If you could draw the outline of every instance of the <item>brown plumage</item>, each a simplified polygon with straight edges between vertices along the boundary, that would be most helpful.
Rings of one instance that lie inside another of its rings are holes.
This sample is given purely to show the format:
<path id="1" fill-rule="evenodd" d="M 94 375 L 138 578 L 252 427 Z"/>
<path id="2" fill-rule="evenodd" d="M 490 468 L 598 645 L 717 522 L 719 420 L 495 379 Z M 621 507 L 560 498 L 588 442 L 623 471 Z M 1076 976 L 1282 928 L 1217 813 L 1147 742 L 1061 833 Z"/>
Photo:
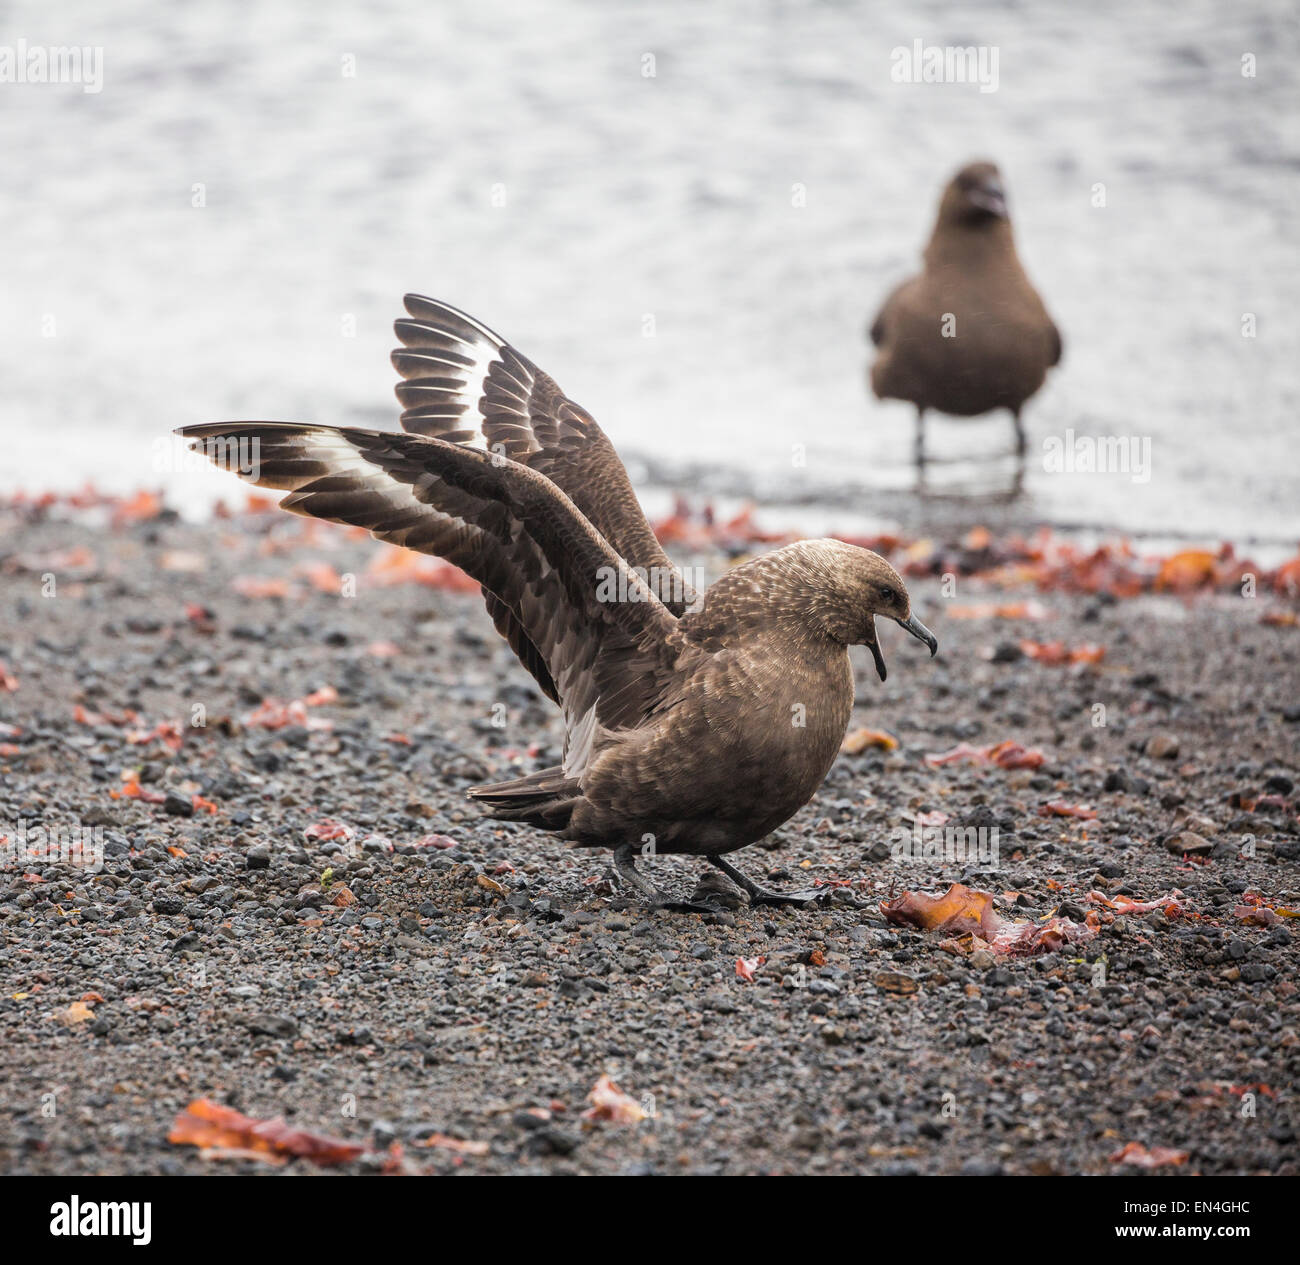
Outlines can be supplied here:
<path id="1" fill-rule="evenodd" d="M 1060 362 L 1061 336 L 1024 271 L 1016 251 L 1000 173 L 991 162 L 974 162 L 958 172 L 944 191 L 933 232 L 924 254 L 924 270 L 891 292 L 870 329 L 871 340 L 879 350 L 871 371 L 871 385 L 877 397 L 908 400 L 918 407 L 916 461 L 924 462 L 924 413 L 928 408 L 959 416 L 973 416 L 1004 407 L 1011 411 L 1015 423 L 1018 455 L 1024 455 L 1025 439 L 1020 413 L 1024 403 L 1042 386 L 1048 369 Z"/>
<path id="2" fill-rule="evenodd" d="M 471 317 L 431 300 L 409 296 L 396 353 L 404 433 L 271 422 L 218 423 L 181 429 L 197 448 L 259 486 L 287 491 L 281 507 L 300 514 L 365 527 L 380 539 L 446 558 L 478 580 L 497 627 L 565 717 L 566 737 L 562 765 L 469 793 L 498 817 L 529 822 L 583 846 L 612 846 L 620 874 L 659 903 L 668 903 L 634 866 L 636 852 L 705 855 L 762 902 L 802 901 L 809 895 L 766 893 L 721 858 L 777 828 L 812 797 L 836 756 L 855 696 L 847 645 L 867 644 L 885 677 L 873 616 L 891 617 L 935 651 L 934 637 L 912 616 L 903 580 L 879 555 L 833 540 L 800 542 L 736 567 L 698 597 L 663 552 L 638 506 L 621 460 L 592 418 L 563 394 L 552 380 Z M 238 470 L 229 456 L 253 453 L 252 469 Z"/>

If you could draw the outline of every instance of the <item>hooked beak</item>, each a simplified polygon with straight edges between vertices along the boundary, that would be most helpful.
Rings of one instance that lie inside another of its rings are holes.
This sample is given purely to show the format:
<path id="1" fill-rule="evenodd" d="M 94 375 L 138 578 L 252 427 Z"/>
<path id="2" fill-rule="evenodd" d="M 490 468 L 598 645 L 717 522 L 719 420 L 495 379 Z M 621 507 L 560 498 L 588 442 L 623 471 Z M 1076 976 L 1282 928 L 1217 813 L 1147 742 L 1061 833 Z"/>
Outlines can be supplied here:
<path id="1" fill-rule="evenodd" d="M 1006 219 L 1008 215 L 1004 189 L 998 182 L 990 182 L 970 191 L 967 195 L 967 200 L 974 206 L 995 217 Z"/>
<path id="2" fill-rule="evenodd" d="M 879 680 L 885 682 L 887 675 L 886 665 L 876 637 L 873 619 L 872 624 L 872 639 L 866 643 L 872 654 Z"/>
<path id="3" fill-rule="evenodd" d="M 934 635 L 913 615 L 906 620 L 898 620 L 899 625 L 910 634 L 928 646 L 932 659 L 937 652 L 938 642 Z"/>
<path id="4" fill-rule="evenodd" d="M 900 619 L 895 621 L 906 631 L 928 646 L 932 658 L 937 653 L 938 643 L 933 634 L 913 615 L 905 620 Z M 872 653 L 878 677 L 882 682 L 886 680 L 887 672 L 886 665 L 876 635 L 874 617 L 870 622 L 870 637 L 865 643 Z"/>

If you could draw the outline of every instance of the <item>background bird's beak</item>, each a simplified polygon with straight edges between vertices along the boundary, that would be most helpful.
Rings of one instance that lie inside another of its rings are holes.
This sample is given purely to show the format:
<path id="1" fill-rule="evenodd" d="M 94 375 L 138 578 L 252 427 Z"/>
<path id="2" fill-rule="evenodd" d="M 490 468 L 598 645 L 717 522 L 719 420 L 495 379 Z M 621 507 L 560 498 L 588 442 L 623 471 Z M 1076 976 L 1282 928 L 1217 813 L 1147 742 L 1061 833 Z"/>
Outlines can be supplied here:
<path id="1" fill-rule="evenodd" d="M 968 201 L 973 205 L 998 218 L 1007 218 L 1008 213 L 1004 189 L 998 182 L 990 182 L 970 191 L 967 195 Z"/>
<path id="2" fill-rule="evenodd" d="M 899 625 L 914 637 L 926 644 L 929 648 L 931 657 L 937 653 L 938 643 L 934 635 L 914 616 L 909 616 L 908 620 L 898 620 Z"/>

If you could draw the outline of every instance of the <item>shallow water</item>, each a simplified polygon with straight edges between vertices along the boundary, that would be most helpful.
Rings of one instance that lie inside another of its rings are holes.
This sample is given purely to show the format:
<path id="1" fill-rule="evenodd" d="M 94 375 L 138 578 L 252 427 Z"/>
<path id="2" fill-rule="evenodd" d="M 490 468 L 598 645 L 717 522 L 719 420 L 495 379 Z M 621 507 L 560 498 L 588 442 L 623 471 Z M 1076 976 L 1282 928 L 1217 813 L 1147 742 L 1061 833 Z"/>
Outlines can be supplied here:
<path id="1" fill-rule="evenodd" d="M 911 408 L 866 397 L 864 330 L 885 292 L 915 266 L 942 183 L 967 158 L 993 156 L 1007 175 L 1022 258 L 1065 335 L 1065 363 L 1029 409 L 1032 449 L 1025 513 L 1058 522 L 1283 540 L 1300 535 L 1293 438 L 1300 386 L 1296 364 L 1298 27 L 1289 4 L 1001 4 L 890 6 L 811 4 L 381 3 L 345 14 L 320 5 L 180 6 L 74 3 L 9 7 L 0 41 L 103 46 L 103 92 L 66 85 L 0 85 L 0 134 L 12 176 L 0 186 L 6 240 L 0 488 L 167 486 L 196 505 L 231 489 L 216 472 L 175 471 L 153 443 L 170 426 L 233 416 L 395 425 L 389 329 L 405 289 L 443 296 L 499 329 L 591 409 L 621 447 L 667 466 L 730 466 L 772 495 L 890 505 L 910 483 Z M 998 48 L 998 88 L 892 82 L 890 51 L 913 41 Z M 1067 431 L 1150 439 L 1151 478 L 1043 470 L 1042 441 Z M 999 484 L 1010 426 L 998 418 L 934 427 L 932 448 L 967 458 L 937 474 L 961 487 Z M 1258 55 L 1257 77 L 1241 76 L 1242 54 Z M 1256 314 L 1257 337 L 1242 337 L 1242 314 Z"/>

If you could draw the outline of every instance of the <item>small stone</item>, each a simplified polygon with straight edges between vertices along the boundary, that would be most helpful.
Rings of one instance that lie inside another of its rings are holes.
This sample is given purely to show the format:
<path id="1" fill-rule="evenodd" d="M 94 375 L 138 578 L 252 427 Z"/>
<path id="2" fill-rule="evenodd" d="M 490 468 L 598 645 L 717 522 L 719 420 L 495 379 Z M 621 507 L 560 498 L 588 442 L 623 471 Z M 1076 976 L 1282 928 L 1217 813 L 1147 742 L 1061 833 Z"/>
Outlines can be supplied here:
<path id="1" fill-rule="evenodd" d="M 1180 746 L 1179 739 L 1174 735 L 1167 733 L 1158 733 L 1153 735 L 1148 739 L 1144 753 L 1150 758 L 1157 759 L 1175 759 L 1179 754 Z"/>
<path id="2" fill-rule="evenodd" d="M 170 815 L 186 818 L 192 817 L 194 812 L 193 802 L 191 798 L 172 791 L 168 791 L 165 797 L 163 805 L 164 812 Z"/>
<path id="3" fill-rule="evenodd" d="M 266 845 L 256 845 L 247 852 L 245 859 L 246 868 L 250 870 L 269 868 L 270 863 L 270 848 Z"/>
<path id="4" fill-rule="evenodd" d="M 251 1033 L 283 1038 L 290 1038 L 297 1035 L 298 1027 L 296 1021 L 289 1017 L 261 1012 L 248 1016 L 244 1021 L 245 1025 Z"/>
<path id="5" fill-rule="evenodd" d="M 1175 856 L 1191 855 L 1202 856 L 1208 856 L 1214 849 L 1214 843 L 1191 831 L 1184 831 L 1167 839 L 1165 845 L 1167 850 Z"/>

